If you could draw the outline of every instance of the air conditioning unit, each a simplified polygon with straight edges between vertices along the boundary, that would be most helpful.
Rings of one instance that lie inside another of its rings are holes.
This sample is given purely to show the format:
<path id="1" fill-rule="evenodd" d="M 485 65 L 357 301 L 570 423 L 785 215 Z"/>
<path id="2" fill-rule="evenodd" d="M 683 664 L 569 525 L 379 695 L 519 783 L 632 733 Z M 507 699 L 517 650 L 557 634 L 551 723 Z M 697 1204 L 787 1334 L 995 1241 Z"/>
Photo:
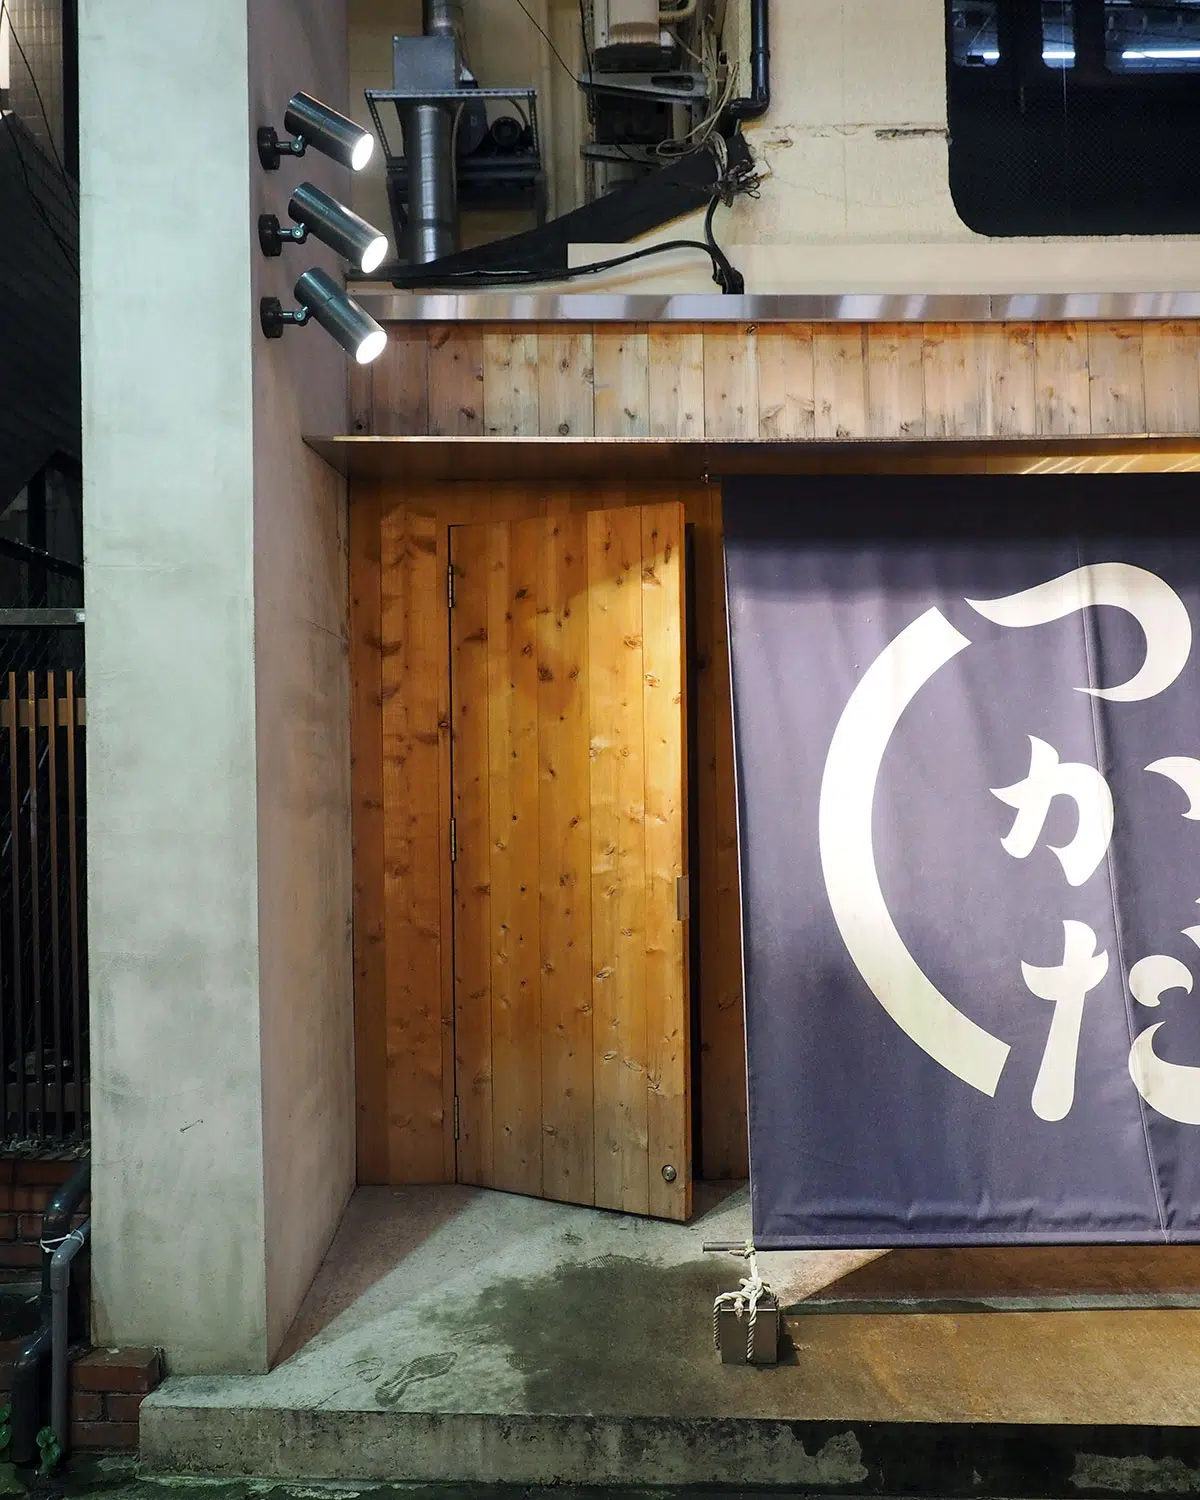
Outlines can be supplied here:
<path id="1" fill-rule="evenodd" d="M 659 21 L 659 0 L 595 0 L 596 51 L 600 52 L 612 48 L 659 48 L 662 38 L 662 28 Z"/>
<path id="2" fill-rule="evenodd" d="M 677 32 L 664 21 L 665 12 L 677 7 L 660 5 L 657 0 L 593 0 L 593 56 L 597 70 L 624 72 L 642 70 L 651 71 L 671 66 L 676 59 L 679 38 Z M 694 17 L 697 7 L 690 3 L 680 15 L 689 20 Z"/>

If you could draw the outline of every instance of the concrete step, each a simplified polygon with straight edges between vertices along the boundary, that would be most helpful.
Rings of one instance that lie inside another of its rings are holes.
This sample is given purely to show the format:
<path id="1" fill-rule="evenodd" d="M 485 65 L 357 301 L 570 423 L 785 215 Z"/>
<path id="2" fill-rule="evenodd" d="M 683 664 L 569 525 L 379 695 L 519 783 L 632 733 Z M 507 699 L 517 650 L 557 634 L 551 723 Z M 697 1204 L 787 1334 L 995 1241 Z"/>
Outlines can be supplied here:
<path id="1" fill-rule="evenodd" d="M 470 1485 L 778 1486 L 841 1493 L 1028 1495 L 1200 1490 L 1200 1311 L 1186 1307 L 1028 1311 L 881 1311 L 878 1301 L 953 1293 L 1043 1295 L 1068 1288 L 1177 1295 L 1197 1286 L 1196 1265 L 1148 1268 L 1116 1257 L 1103 1276 L 1074 1263 L 962 1265 L 957 1283 L 940 1261 L 920 1275 L 868 1252 L 800 1252 L 759 1258 L 783 1305 L 788 1338 L 776 1367 L 723 1365 L 711 1342 L 713 1295 L 736 1286 L 745 1263 L 703 1251 L 704 1242 L 743 1242 L 750 1223 L 744 1188 L 716 1197 L 691 1226 L 672 1225 L 456 1187 L 360 1191 L 274 1370 L 254 1377 L 196 1375 L 169 1379 L 142 1407 L 141 1451 L 150 1470 L 235 1476 Z M 810 1299 L 853 1296 L 864 1311 L 801 1311 Z"/>
<path id="2" fill-rule="evenodd" d="M 832 1423 L 711 1418 L 705 1419 L 306 1410 L 227 1409 L 182 1404 L 161 1393 L 142 1407 L 142 1472 L 292 1480 L 492 1486 L 790 1489 L 809 1493 L 1002 1496 L 1200 1494 L 1200 1442 L 1190 1429 L 1163 1427 L 1092 1427 L 909 1423 Z"/>

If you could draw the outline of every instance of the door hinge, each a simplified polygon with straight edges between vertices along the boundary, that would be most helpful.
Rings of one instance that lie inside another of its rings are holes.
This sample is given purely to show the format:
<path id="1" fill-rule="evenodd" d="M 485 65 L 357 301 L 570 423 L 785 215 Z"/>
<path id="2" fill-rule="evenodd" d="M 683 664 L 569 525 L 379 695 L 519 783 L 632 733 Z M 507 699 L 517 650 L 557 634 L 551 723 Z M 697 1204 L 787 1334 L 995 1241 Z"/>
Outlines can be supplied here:
<path id="1" fill-rule="evenodd" d="M 449 835 L 450 859 L 452 863 L 456 862 L 457 854 L 456 819 L 452 817 L 450 820 Z"/>
<path id="2" fill-rule="evenodd" d="M 677 904 L 677 920 L 682 922 L 688 920 L 690 916 L 690 884 L 688 875 L 678 876 L 676 881 Z"/>
<path id="3" fill-rule="evenodd" d="M 453 563 L 448 564 L 447 581 L 447 591 L 448 607 L 452 610 L 455 606 L 455 571 Z"/>
<path id="4" fill-rule="evenodd" d="M 460 1137 L 460 1106 L 459 1097 L 455 1095 L 453 1103 L 453 1117 L 454 1139 L 457 1143 Z"/>

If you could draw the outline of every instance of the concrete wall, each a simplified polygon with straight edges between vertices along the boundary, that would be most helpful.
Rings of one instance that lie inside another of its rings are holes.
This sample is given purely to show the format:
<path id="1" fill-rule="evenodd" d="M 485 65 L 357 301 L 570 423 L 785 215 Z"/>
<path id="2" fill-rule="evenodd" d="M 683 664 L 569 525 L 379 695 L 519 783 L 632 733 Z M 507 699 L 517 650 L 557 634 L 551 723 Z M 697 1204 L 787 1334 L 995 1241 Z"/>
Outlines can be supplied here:
<path id="1" fill-rule="evenodd" d="M 262 1369 L 284 1333 L 335 1226 L 353 1179 L 344 486 L 299 443 L 302 429 L 340 423 L 345 406 L 342 357 L 315 327 L 268 346 L 256 329 L 259 288 L 283 293 L 316 253 L 262 265 L 251 224 L 260 204 L 283 208 L 297 163 L 267 181 L 251 151 L 254 125 L 276 119 L 295 86 L 344 92 L 344 19 L 333 5 L 287 5 L 245 1 L 83 0 L 81 7 L 85 536 L 89 717 L 89 918 L 93 1091 L 96 1336 L 104 1343 L 160 1344 L 177 1371 Z M 205 101 L 194 159 L 148 148 L 191 98 Z"/>
<path id="2" fill-rule="evenodd" d="M 81 6 L 82 226 L 85 531 L 89 728 L 89 944 L 95 1182 L 93 1276 L 97 1332 L 101 1342 L 164 1345 L 181 1368 L 252 1368 L 265 1363 L 266 1320 L 259 989 L 254 643 L 252 369 L 245 0 L 181 7 L 169 0 L 85 0 Z M 147 148 L 188 97 L 205 99 L 202 160 Z"/>
<path id="3" fill-rule="evenodd" d="M 746 276 L 748 291 L 775 292 L 1190 289 L 1195 280 L 1196 243 L 1192 238 L 989 239 L 968 229 L 956 212 L 949 189 L 944 0 L 774 0 L 772 7 L 772 106 L 765 119 L 747 128 L 747 136 L 770 172 L 758 200 L 743 199 L 716 218 L 718 235 Z M 712 291 L 704 259 L 692 256 L 660 261 L 588 286 Z M 748 81 L 748 0 L 729 0 L 727 42 Z M 703 217 L 698 214 L 652 239 L 695 233 Z M 606 247 L 579 246 L 576 263 L 592 260 Z"/>
<path id="4" fill-rule="evenodd" d="M 355 1181 L 351 917 L 347 524 L 345 482 L 303 445 L 303 433 L 346 431 L 347 356 L 321 329 L 312 326 L 277 341 L 253 340 L 255 510 L 254 515 L 255 678 L 257 710 L 260 980 L 266 1233 L 268 1347 L 277 1350 L 321 1261 Z M 342 110 L 348 109 L 347 20 L 344 0 L 250 0 L 250 123 L 281 122 L 286 100 L 300 86 Z M 286 218 L 286 200 L 295 184 L 308 179 L 342 201 L 349 201 L 349 172 L 312 151 L 301 162 L 284 162 L 277 174 L 251 168 L 251 218 L 268 211 Z M 339 259 L 312 240 L 271 261 L 254 254 L 254 298 L 273 294 L 290 306 L 296 275 L 313 264 L 339 275 Z"/>
<path id="5" fill-rule="evenodd" d="M 771 173 L 757 201 L 744 200 L 718 214 L 717 232 L 746 276 L 749 291 L 774 292 L 1189 289 L 1195 282 L 1194 239 L 988 239 L 971 232 L 957 215 L 949 190 L 945 50 L 945 0 L 772 0 L 773 100 L 769 115 L 746 132 Z M 482 77 L 532 78 L 536 37 L 514 3 L 468 0 L 467 13 L 475 28 L 472 56 Z M 588 289 L 714 291 L 705 257 L 686 255 L 642 263 L 606 278 L 588 278 Z M 389 66 L 384 26 L 373 18 L 408 12 L 412 0 L 392 7 L 383 0 L 351 0 L 351 37 L 356 99 L 367 76 L 385 77 Z M 749 77 L 747 0 L 728 0 L 726 42 L 740 60 L 743 85 Z M 568 107 L 565 98 L 547 135 L 555 178 L 563 185 L 578 144 L 560 129 Z M 553 2 L 549 10 L 554 36 L 570 37 L 574 7 Z M 701 213 L 646 238 L 698 237 Z M 574 246 L 576 264 L 613 254 L 610 244 Z"/>

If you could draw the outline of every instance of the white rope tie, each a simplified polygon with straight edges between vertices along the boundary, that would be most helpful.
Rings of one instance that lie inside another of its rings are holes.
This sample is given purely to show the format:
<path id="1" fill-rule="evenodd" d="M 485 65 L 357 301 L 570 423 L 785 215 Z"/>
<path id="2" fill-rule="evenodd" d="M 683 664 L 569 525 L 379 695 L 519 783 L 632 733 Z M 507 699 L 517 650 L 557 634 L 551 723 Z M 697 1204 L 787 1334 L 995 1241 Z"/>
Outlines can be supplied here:
<path id="1" fill-rule="evenodd" d="M 732 1310 L 739 1321 L 748 1313 L 746 1352 L 745 1359 L 747 1363 L 753 1362 L 758 1304 L 763 1297 L 772 1295 L 771 1290 L 760 1274 L 753 1245 L 749 1241 L 740 1253 L 749 1263 L 749 1275 L 740 1279 L 738 1290 L 719 1294 L 714 1303 L 713 1320 L 714 1346 L 720 1351 L 719 1323 L 722 1310 Z"/>
<path id="2" fill-rule="evenodd" d="M 64 1244 L 77 1239 L 82 1246 L 84 1239 L 82 1230 L 76 1229 L 56 1239 L 46 1240 L 39 1240 L 39 1246 L 45 1253 L 52 1253 Z"/>

